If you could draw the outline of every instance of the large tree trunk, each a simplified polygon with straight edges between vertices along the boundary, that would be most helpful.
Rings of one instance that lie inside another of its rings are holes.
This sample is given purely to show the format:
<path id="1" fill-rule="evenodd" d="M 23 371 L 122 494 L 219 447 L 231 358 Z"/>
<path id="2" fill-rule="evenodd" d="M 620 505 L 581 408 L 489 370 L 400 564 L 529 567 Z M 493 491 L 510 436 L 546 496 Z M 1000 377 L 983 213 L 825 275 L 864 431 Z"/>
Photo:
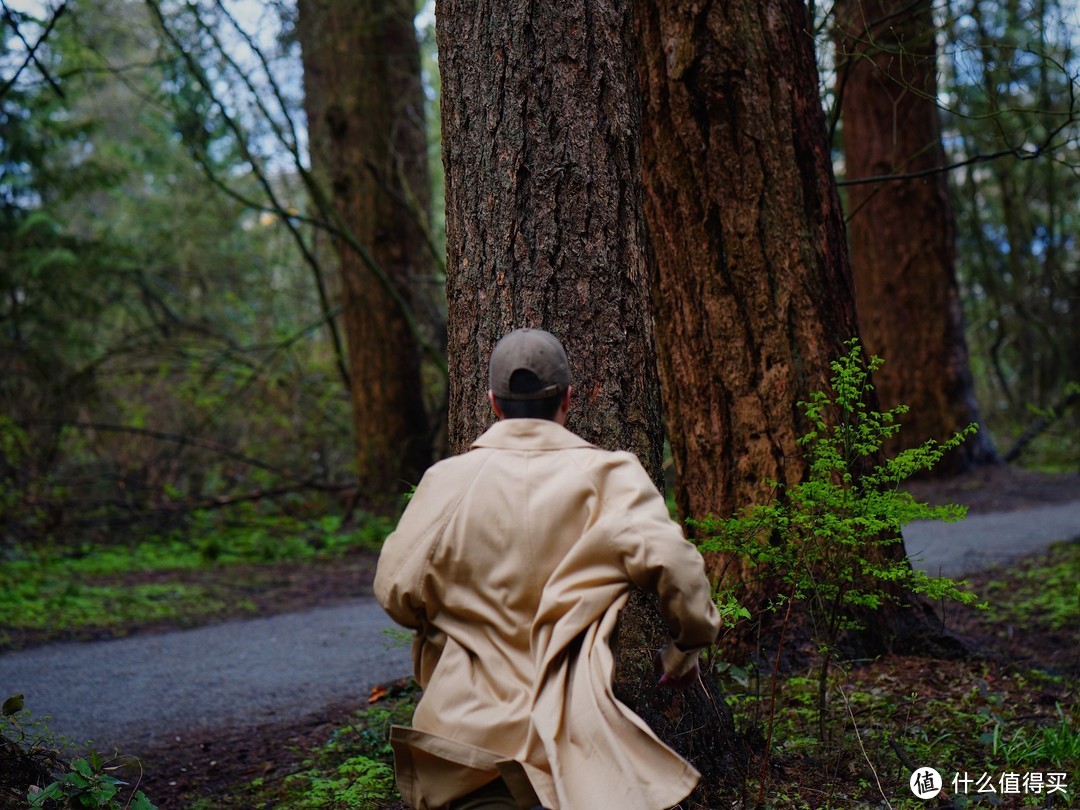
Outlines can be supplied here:
<path id="1" fill-rule="evenodd" d="M 654 309 L 669 436 L 677 475 L 677 504 L 684 517 L 729 516 L 738 508 L 762 502 L 771 494 L 766 478 L 788 485 L 800 483 L 806 470 L 795 441 L 807 430 L 796 403 L 828 385 L 829 363 L 844 351 L 843 340 L 858 336 L 842 216 L 832 171 L 812 45 L 802 0 L 722 0 L 662 3 L 638 0 L 642 81 L 645 98 L 643 156 L 647 215 L 657 259 Z M 725 575 L 739 579 L 743 572 L 729 565 Z"/>
<path id="2" fill-rule="evenodd" d="M 859 337 L 841 206 L 832 170 L 813 47 L 802 0 L 702 0 L 660 3 L 638 0 L 642 83 L 645 98 L 642 147 L 647 216 L 657 259 L 654 309 L 669 436 L 677 475 L 677 504 L 684 517 L 724 516 L 777 495 L 766 478 L 786 488 L 801 483 L 808 472 L 797 440 L 811 429 L 798 403 L 830 387 L 831 362 L 845 352 L 843 341 Z M 717 555 L 712 567 L 720 586 L 730 586 L 761 622 L 740 624 L 726 639 L 730 654 L 749 655 L 757 643 L 771 649 L 781 640 L 789 617 L 767 611 L 782 587 L 738 559 Z M 850 651 L 873 653 L 921 628 L 924 613 L 891 606 L 858 618 L 866 632 L 845 641 Z M 864 549 L 868 556 L 903 561 L 903 543 Z M 899 605 L 909 605 L 908 594 L 895 593 Z M 803 612 L 795 611 L 790 620 L 803 622 Z"/>
<path id="3" fill-rule="evenodd" d="M 648 299 L 649 254 L 640 206 L 638 141 L 639 107 L 634 79 L 629 14 L 612 2 L 573 2 L 538 6 L 459 0 L 440 0 L 437 19 L 441 77 L 447 225 L 451 445 L 460 453 L 493 419 L 486 397 L 488 357 L 496 341 L 510 329 L 527 326 L 546 328 L 562 340 L 570 359 L 575 396 L 569 427 L 599 446 L 632 450 L 659 482 L 663 435 Z"/>
<path id="4" fill-rule="evenodd" d="M 342 279 L 343 318 L 347 337 L 360 490 L 376 506 L 388 507 L 414 481 L 431 461 L 431 433 L 425 412 L 421 370 L 420 336 L 412 313 L 419 279 L 433 275 L 426 230 L 429 207 L 429 190 L 422 86 L 412 0 L 362 0 L 299 0 L 297 27 L 303 49 L 305 96 L 313 168 L 329 180 L 338 233 L 335 240 Z"/>
<path id="5" fill-rule="evenodd" d="M 978 419 L 955 274 L 955 229 L 938 118 L 934 23 L 931 0 L 841 0 L 836 7 L 838 74 L 849 217 L 848 228 L 860 326 L 866 349 L 887 361 L 874 379 L 882 406 L 910 405 L 902 430 L 888 449 L 894 452 L 932 439 L 943 439 Z M 996 458 L 987 436 L 979 433 L 945 458 L 934 471 L 949 474 Z"/>
<path id="6" fill-rule="evenodd" d="M 571 0 L 556 4 L 509 4 L 492 0 L 440 0 L 436 19 L 441 71 L 447 226 L 451 443 L 460 453 L 493 419 L 486 397 L 489 352 L 500 336 L 514 327 L 543 327 L 558 336 L 568 351 L 575 394 L 568 427 L 601 447 L 634 451 L 660 486 L 663 431 L 649 307 L 650 256 L 641 209 L 639 146 L 640 124 L 630 9 L 616 0 Z M 679 697 L 657 687 L 650 652 L 661 644 L 661 622 L 646 600 L 638 598 L 624 611 L 619 636 L 618 694 L 669 742 L 717 782 L 725 753 L 731 753 L 731 727 L 720 722 L 715 701 L 699 691 Z"/>

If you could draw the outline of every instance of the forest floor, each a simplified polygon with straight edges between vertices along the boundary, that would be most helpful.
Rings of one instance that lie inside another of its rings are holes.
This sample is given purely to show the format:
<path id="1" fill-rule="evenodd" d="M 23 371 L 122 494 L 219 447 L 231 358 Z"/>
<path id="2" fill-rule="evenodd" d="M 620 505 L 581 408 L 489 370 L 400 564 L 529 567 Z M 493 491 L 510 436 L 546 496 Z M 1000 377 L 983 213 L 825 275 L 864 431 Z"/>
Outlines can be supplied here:
<path id="1" fill-rule="evenodd" d="M 1028 719 L 1052 718 L 1057 704 L 1076 706 L 1075 685 L 1080 677 L 1080 639 L 1075 628 L 1070 633 L 1039 623 L 1021 628 L 1005 626 L 975 609 L 955 607 L 949 610 L 949 628 L 966 639 L 976 653 L 968 660 L 930 660 L 920 657 L 892 656 L 859 668 L 854 677 L 870 689 L 896 689 L 898 701 L 916 692 L 955 705 L 965 703 L 973 689 L 982 689 L 995 699 L 1023 706 Z M 299 770 L 309 751 L 324 743 L 335 730 L 355 720 L 354 705 L 328 708 L 319 718 L 298 724 L 282 724 L 253 738 L 245 734 L 222 733 L 218 739 L 201 741 L 196 751 L 178 747 L 142 754 L 148 769 L 145 789 L 162 810 L 180 810 L 196 797 L 228 796 L 232 787 L 256 779 L 274 779 Z M 1080 499 L 1080 476 L 1052 475 L 1001 467 L 985 469 L 944 482 L 928 481 L 910 486 L 917 498 L 936 503 L 963 503 L 974 513 L 1013 510 Z M 267 602 L 293 609 L 303 606 L 305 590 L 313 601 L 327 599 L 339 586 L 348 584 L 335 570 L 293 571 L 293 581 L 282 591 L 280 600 L 268 594 Z M 784 784 L 808 788 L 807 807 L 830 806 L 811 799 L 821 787 L 824 764 L 813 757 L 778 757 Z M 996 587 L 1011 593 L 1008 576 L 1022 576 L 1022 564 L 1010 572 L 988 571 L 969 577 L 973 590 L 983 593 Z M 855 784 L 866 778 L 858 768 L 833 770 L 834 789 L 849 796 L 857 790 L 842 783 L 846 777 Z M 1036 688 L 1014 675 L 1032 669 L 1063 675 L 1064 681 L 1049 681 Z M 918 711 L 909 711 L 909 723 L 919 723 Z"/>
<path id="2" fill-rule="evenodd" d="M 993 703 L 1007 704 L 1036 726 L 1052 723 L 1058 706 L 1076 707 L 1076 687 L 1080 680 L 1080 621 L 1065 629 L 1037 620 L 1017 628 L 999 616 L 957 606 L 948 609 L 948 629 L 966 640 L 973 654 L 957 661 L 891 655 L 848 671 L 844 688 L 886 696 L 903 716 L 904 727 L 919 726 L 925 713 L 956 705 L 972 706 L 972 694 L 982 695 L 986 718 L 993 718 Z M 197 801 L 199 807 L 238 807 L 229 797 L 252 780 L 272 781 L 300 771 L 312 750 L 325 743 L 335 730 L 355 722 L 356 705 L 332 706 L 302 722 L 286 722 L 251 733 L 248 729 L 199 736 L 195 745 L 180 743 L 155 750 L 136 752 L 143 764 L 142 788 L 161 810 L 182 810 Z M 1010 510 L 1080 499 L 1080 476 L 1051 475 L 994 467 L 945 482 L 920 482 L 911 487 L 916 497 L 936 503 L 963 503 L 978 513 Z M 766 802 L 765 806 L 847 807 L 886 806 L 878 802 L 837 798 L 874 795 L 864 763 L 840 761 L 860 758 L 847 748 L 844 757 L 831 761 L 806 753 L 778 753 L 770 766 L 774 780 L 802 796 L 796 804 Z M 258 603 L 265 614 L 291 611 L 355 596 L 357 579 L 370 577 L 375 555 L 353 555 L 347 565 L 292 565 L 272 576 L 260 574 Z M 1014 593 L 1012 582 L 1024 576 L 1026 562 L 1009 568 L 978 573 L 968 578 L 977 594 Z M 874 777 L 886 780 L 907 779 L 903 742 L 894 738 L 861 758 L 898 773 Z M 952 752 L 953 763 L 937 763 L 940 770 L 965 768 L 965 761 Z M 873 725 L 872 721 L 847 707 L 853 724 Z M 133 632 L 160 632 L 176 628 L 157 624 Z M 1034 684 L 1027 674 L 1034 670 L 1048 675 Z M 955 796 L 951 805 L 929 803 L 925 806 L 967 806 Z M 997 797 L 997 806 L 1015 806 L 1006 797 Z M 823 775 L 828 775 L 829 797 L 822 793 Z M 947 732 L 959 738 L 968 728 Z M 1070 797 L 1076 797 L 1078 785 L 1070 785 Z M 1052 798 L 1045 806 L 1065 806 Z M 974 708 L 967 718 L 981 716 Z"/>

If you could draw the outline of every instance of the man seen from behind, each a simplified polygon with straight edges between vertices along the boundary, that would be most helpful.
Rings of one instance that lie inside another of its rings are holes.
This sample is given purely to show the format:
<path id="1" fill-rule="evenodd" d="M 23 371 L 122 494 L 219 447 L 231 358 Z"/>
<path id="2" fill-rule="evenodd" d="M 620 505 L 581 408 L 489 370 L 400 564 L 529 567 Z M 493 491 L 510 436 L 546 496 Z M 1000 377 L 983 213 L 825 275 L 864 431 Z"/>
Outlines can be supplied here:
<path id="1" fill-rule="evenodd" d="M 560 341 L 542 329 L 518 329 L 500 339 L 491 356 L 489 397 L 499 421 L 478 438 L 467 453 L 442 461 L 427 471 L 382 551 L 375 580 L 375 595 L 394 621 L 415 631 L 413 650 L 415 677 L 424 690 L 410 728 L 395 727 L 392 734 L 398 785 L 406 802 L 416 810 L 544 807 L 559 810 L 659 810 L 676 805 L 692 791 L 701 776 L 613 695 L 614 654 L 610 646 L 618 615 L 634 587 L 655 594 L 672 639 L 662 654 L 662 683 L 684 686 L 696 679 L 699 650 L 715 642 L 721 625 L 700 554 L 669 516 L 665 502 L 634 455 L 597 449 L 564 427 L 571 400 L 569 364 Z"/>

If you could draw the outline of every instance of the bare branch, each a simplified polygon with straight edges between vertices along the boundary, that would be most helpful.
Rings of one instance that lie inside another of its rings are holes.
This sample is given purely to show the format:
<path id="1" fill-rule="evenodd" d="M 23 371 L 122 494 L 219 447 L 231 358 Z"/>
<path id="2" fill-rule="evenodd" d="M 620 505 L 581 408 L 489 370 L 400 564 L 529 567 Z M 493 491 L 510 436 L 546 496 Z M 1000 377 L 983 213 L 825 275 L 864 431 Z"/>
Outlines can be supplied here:
<path id="1" fill-rule="evenodd" d="M 277 212 L 286 212 L 287 208 L 282 203 L 252 150 L 245 132 L 214 92 L 213 84 L 198 61 L 183 45 L 168 25 L 156 0 L 147 0 L 147 4 L 152 12 L 160 29 L 184 62 L 192 76 L 197 80 L 217 106 L 227 126 L 234 136 L 244 159 L 251 165 L 254 176 Z M 331 308 L 320 265 L 290 217 L 283 216 L 282 220 L 313 274 L 323 312 L 327 313 Z M 338 369 L 346 388 L 352 387 L 342 340 L 333 319 L 327 319 L 327 325 L 335 351 Z"/>
<path id="2" fill-rule="evenodd" d="M 53 15 L 42 34 L 32 46 L 27 42 L 20 29 L 17 21 L 5 2 L 0 0 L 4 18 L 9 22 L 18 38 L 28 50 L 26 58 L 10 79 L 0 89 L 0 98 L 4 97 L 17 80 L 25 68 L 31 63 L 37 67 L 46 81 L 59 97 L 64 98 L 65 96 L 59 84 L 53 79 L 48 70 L 37 58 L 36 53 L 38 49 L 45 41 L 66 9 L 68 0 L 63 0 Z"/>
<path id="3" fill-rule="evenodd" d="M 1006 157 L 1013 157 L 1019 160 L 1035 160 L 1058 146 L 1050 140 L 1074 121 L 1071 120 L 1054 131 L 1044 144 L 1028 151 L 1013 148 L 1000 150 L 989 154 L 979 154 L 963 160 L 939 167 L 934 167 L 914 172 L 899 173 L 836 181 L 839 186 L 850 186 L 904 181 L 953 171 L 967 166 L 994 161 Z"/>
<path id="4" fill-rule="evenodd" d="M 1045 413 L 1018 438 L 1011 449 L 1004 455 L 1003 460 L 1007 463 L 1013 463 L 1035 439 L 1063 417 L 1068 410 L 1080 400 L 1080 387 L 1070 387 L 1065 396 Z"/>
<path id="5" fill-rule="evenodd" d="M 306 486 L 319 486 L 311 477 L 299 476 L 289 471 L 231 449 L 217 442 L 190 436 L 131 426 L 71 420 L 49 420 L 27 419 L 17 421 L 18 427 L 35 426 L 47 426 L 55 428 L 73 428 L 81 430 L 120 433 L 146 437 L 166 442 L 208 450 L 219 455 L 274 474 Z"/>
<path id="6" fill-rule="evenodd" d="M 226 62 L 243 77 L 248 90 L 257 98 L 256 105 L 269 122 L 276 135 L 293 157 L 294 167 L 308 191 L 315 206 L 331 225 L 331 230 L 357 254 L 397 306 L 411 334 L 442 374 L 448 374 L 446 362 L 438 348 L 430 342 L 419 327 L 411 308 L 388 275 L 365 246 L 355 237 L 310 171 L 303 166 L 294 144 L 290 144 L 266 109 L 246 75 L 227 54 L 214 34 L 207 27 L 200 17 L 196 17 L 198 24 L 214 41 Z M 160 28 L 184 61 L 192 75 L 199 82 L 218 108 L 226 124 L 236 139 L 244 158 L 251 164 L 256 177 L 287 227 L 297 240 L 308 263 L 321 286 L 321 270 L 292 223 L 296 219 L 280 202 L 251 150 L 243 130 L 218 97 L 203 68 L 168 27 L 157 0 L 147 0 Z M 341 344 L 334 329 L 335 348 Z M 320 286 L 320 299 L 324 298 L 325 290 Z M 325 301 L 323 310 L 329 310 L 329 303 Z M 340 370 L 347 376 L 343 361 Z"/>

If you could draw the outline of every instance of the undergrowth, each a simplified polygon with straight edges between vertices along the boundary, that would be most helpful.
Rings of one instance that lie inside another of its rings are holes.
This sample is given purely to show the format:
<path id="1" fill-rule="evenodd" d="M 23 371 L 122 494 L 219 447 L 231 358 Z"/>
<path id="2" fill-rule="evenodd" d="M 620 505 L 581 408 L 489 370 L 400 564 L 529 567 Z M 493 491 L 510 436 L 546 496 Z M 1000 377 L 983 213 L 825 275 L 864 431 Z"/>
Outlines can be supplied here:
<path id="1" fill-rule="evenodd" d="M 1080 617 L 1080 542 L 1062 546 L 1056 563 L 1033 569 L 1022 569 L 1010 572 L 1009 579 L 993 579 L 987 586 L 987 608 L 992 618 L 1005 632 L 1024 621 L 1025 617 L 1038 616 L 1052 629 L 1059 630 L 1075 627 Z"/>
<path id="2" fill-rule="evenodd" d="M 52 544 L 38 548 L 12 548 L 0 556 L 0 647 L 9 642 L 12 633 L 25 630 L 63 634 L 83 627 L 122 628 L 132 625 L 180 618 L 187 624 L 255 608 L 252 604 L 237 600 L 234 593 L 220 593 L 208 585 L 164 576 L 164 581 L 149 581 L 152 574 L 274 564 L 286 561 L 309 561 L 335 558 L 356 550 L 376 551 L 393 526 L 388 518 L 366 516 L 353 528 L 344 529 L 336 515 L 314 520 L 301 520 L 284 517 L 264 518 L 253 512 L 234 512 L 226 522 L 218 513 L 196 513 L 180 531 L 127 544 L 102 546 Z"/>
<path id="3" fill-rule="evenodd" d="M 812 674 L 783 677 L 775 711 L 772 755 L 767 774 L 751 769 L 747 781 L 748 807 L 775 808 L 820 807 L 849 808 L 876 806 L 898 808 L 926 807 L 909 789 L 911 775 L 923 767 L 935 767 L 954 806 L 1067 807 L 1078 790 L 1074 781 L 1080 765 L 1080 717 L 1073 701 L 1076 685 L 1050 682 L 1037 672 L 1004 673 L 988 662 L 955 663 L 945 671 L 933 660 L 913 658 L 883 661 L 848 671 L 835 668 L 829 677 L 825 741 L 819 739 L 818 682 Z M 730 696 L 737 724 L 745 733 L 768 722 L 770 685 L 765 678 L 752 692 L 741 691 Z M 1044 788 L 1035 793 L 1030 780 L 1037 778 Z M 1054 782 L 1063 789 L 1049 791 Z"/>
<path id="4" fill-rule="evenodd" d="M 964 608 L 973 623 L 966 626 L 987 640 L 986 656 L 957 662 L 903 655 L 833 666 L 826 683 L 824 705 L 816 668 L 779 675 L 713 661 L 713 670 L 733 712 L 737 730 L 745 738 L 764 740 L 771 724 L 771 748 L 767 762 L 762 751 L 746 775 L 744 807 L 776 808 L 951 807 L 1071 807 L 1076 800 L 1080 767 L 1080 708 L 1076 699 L 1080 684 L 1075 657 L 1062 668 L 1060 658 L 1023 664 L 1001 657 L 993 636 L 1006 632 L 999 613 Z M 1007 601 L 1011 626 L 1045 640 L 1055 620 L 1041 605 L 1072 603 L 1076 618 L 1075 578 L 1056 575 L 1063 570 L 1076 570 L 1080 542 L 1058 544 L 1036 562 L 987 574 L 975 593 L 1000 605 Z M 943 793 L 933 802 L 916 798 L 909 785 L 912 774 L 929 766 L 941 774 Z M 1044 582 L 1040 600 L 1004 600 L 1001 593 L 1022 593 L 1026 583 Z M 1075 621 L 1058 634 L 1059 643 L 1078 649 L 1080 630 Z"/>
<path id="5" fill-rule="evenodd" d="M 769 705 L 774 693 L 771 674 L 712 661 L 712 671 L 732 711 L 739 736 L 763 741 L 765 724 L 773 723 L 772 750 L 764 773 L 757 767 L 765 762 L 759 746 L 736 806 L 774 810 L 805 808 L 915 808 L 1070 807 L 1076 796 L 1075 774 L 1080 773 L 1080 710 L 1076 698 L 1080 683 L 1072 670 L 1064 673 L 994 658 L 948 661 L 917 657 L 893 656 L 873 661 L 833 666 L 827 682 L 824 719 L 825 737 L 820 736 L 818 673 L 812 668 L 776 676 L 775 709 Z M 408 723 L 419 694 L 414 685 L 392 687 L 389 694 L 358 710 L 350 721 L 308 750 L 282 750 L 280 775 L 240 781 L 192 805 L 188 809 L 247 808 L 384 810 L 396 806 L 387 734 L 391 723 Z M 1047 599 L 1066 600 L 1074 583 L 1046 574 L 1067 567 L 1080 551 L 1078 544 L 1061 544 L 1022 571 L 1015 569 L 992 575 L 974 593 L 984 599 L 1000 583 L 1046 580 Z M 933 766 L 943 776 L 945 793 L 933 802 L 916 798 L 908 785 L 913 771 Z M 1013 615 L 1018 627 L 1045 628 L 1041 611 L 1030 602 L 1019 602 Z M 987 635 L 998 627 L 991 613 L 963 608 Z M 1065 774 L 1066 791 L 1049 792 L 1051 774 Z M 1041 792 L 1023 792 L 1023 781 L 1039 775 L 1043 779 Z M 977 791 L 982 778 L 995 783 L 996 793 Z M 1001 793 L 1001 787 L 1012 788 L 1009 775 L 1016 775 L 1016 793 Z M 1070 627 L 1067 643 L 1078 644 L 1077 627 Z M 966 792 L 954 790 L 953 779 L 963 788 L 965 778 L 971 780 Z"/>
<path id="6" fill-rule="evenodd" d="M 57 740 L 45 724 L 33 718 L 21 694 L 9 696 L 3 703 L 0 713 L 0 810 L 64 810 L 69 807 L 90 810 L 157 810 L 140 787 L 142 768 L 137 758 L 116 754 L 108 758 L 93 749 L 69 760 L 61 754 L 60 747 L 70 745 L 65 741 Z"/>
<path id="7" fill-rule="evenodd" d="M 985 598 L 990 607 L 977 618 L 986 632 L 1056 632 L 1063 643 L 1077 646 L 1077 568 L 1080 544 L 1062 545 L 1039 564 L 996 573 L 976 595 L 949 581 L 930 582 L 887 561 L 901 524 L 912 517 L 960 517 L 954 509 L 931 514 L 898 492 L 897 483 L 941 448 L 927 447 L 899 467 L 890 462 L 872 469 L 869 488 L 854 491 L 841 466 L 893 431 L 891 418 L 875 413 L 867 435 L 849 418 L 840 434 L 831 434 L 822 418 L 832 403 L 816 397 L 808 405 L 816 439 L 833 437 L 818 457 L 820 476 L 783 503 L 777 502 L 728 524 L 718 543 L 750 550 L 756 564 L 788 567 L 783 607 L 796 598 L 814 601 L 817 650 L 826 663 L 795 672 L 763 672 L 710 661 L 711 673 L 722 684 L 740 736 L 758 741 L 758 761 L 747 771 L 740 808 L 1066 807 L 1075 798 L 1080 760 L 1080 718 L 1075 667 L 1062 672 L 986 658 L 947 662 L 909 656 L 851 663 L 837 655 L 837 635 L 853 626 L 843 612 L 847 607 L 874 609 L 892 598 L 894 582 L 966 603 Z M 103 614 L 121 624 L 154 611 L 217 610 L 210 595 L 190 585 L 140 589 L 111 582 L 134 571 L 163 571 L 333 557 L 357 548 L 376 549 L 391 525 L 375 518 L 346 533 L 334 520 L 225 523 L 207 513 L 181 533 L 108 549 L 68 548 L 16 549 L 0 560 L 0 627 L 52 622 L 102 621 Z M 240 780 L 187 806 L 191 810 L 247 808 L 382 810 L 397 802 L 387 730 L 394 723 L 409 723 L 418 694 L 414 686 L 397 686 L 356 711 L 351 721 L 308 749 L 281 747 L 282 766 L 266 776 Z M 40 766 L 21 787 L 46 806 L 64 791 L 95 790 L 99 808 L 137 786 L 109 782 L 117 765 L 94 755 L 64 763 L 54 750 L 19 737 L 7 711 L 0 746 Z M 942 775 L 942 796 L 929 803 L 915 797 L 909 785 L 912 774 L 933 767 Z M 761 542 L 776 529 L 788 545 Z M 821 580 L 819 563 L 827 563 L 833 582 Z M 818 546 L 800 543 L 811 534 Z"/>
<path id="8" fill-rule="evenodd" d="M 232 786 L 226 793 L 194 801 L 188 810 L 216 810 L 223 808 L 302 810 L 378 810 L 398 798 L 393 772 L 393 755 L 388 741 L 391 724 L 409 724 L 418 695 L 416 684 L 407 682 L 374 692 L 370 704 L 358 709 L 349 723 L 335 730 L 327 739 L 308 750 L 290 752 L 294 763 L 283 775 L 258 778 Z"/>

